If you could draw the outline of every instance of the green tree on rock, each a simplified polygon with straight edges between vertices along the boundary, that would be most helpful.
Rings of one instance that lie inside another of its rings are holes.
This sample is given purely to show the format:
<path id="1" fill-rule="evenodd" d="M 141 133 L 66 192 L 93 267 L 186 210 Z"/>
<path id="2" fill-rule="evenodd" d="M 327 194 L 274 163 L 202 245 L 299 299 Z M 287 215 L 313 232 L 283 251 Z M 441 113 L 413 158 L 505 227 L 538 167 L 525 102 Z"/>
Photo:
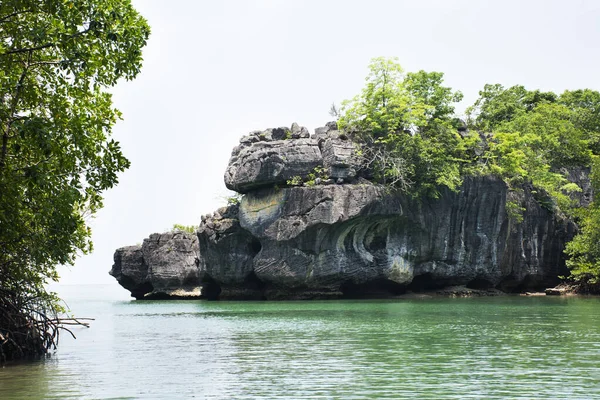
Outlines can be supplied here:
<path id="1" fill-rule="evenodd" d="M 120 79 L 133 79 L 140 71 L 142 60 L 141 49 L 145 46 L 150 30 L 146 22 L 133 8 L 129 0 L 5 0 L 0 3 L 0 297 L 0 332 L 6 339 L 0 349 L 0 357 L 6 358 L 22 356 L 30 349 L 21 339 L 19 331 L 9 329 L 16 315 L 34 326 L 41 326 L 40 320 L 48 321 L 48 314 L 56 310 L 56 299 L 44 290 L 45 281 L 57 279 L 56 265 L 72 264 L 77 254 L 91 251 L 90 231 L 85 219 L 101 208 L 103 192 L 118 183 L 117 175 L 130 166 L 117 142 L 110 138 L 112 127 L 121 115 L 112 105 L 111 95 L 106 91 Z M 53 344 L 53 340 L 37 347 L 36 352 L 43 352 Z M 6 311 L 11 304 L 17 308 Z M 47 333 L 37 328 L 40 335 Z"/>
<path id="2" fill-rule="evenodd" d="M 363 164 L 373 171 L 376 180 L 417 196 L 426 193 L 435 197 L 439 194 L 438 189 L 442 185 L 454 190 L 462 183 L 461 170 L 463 165 L 470 162 L 469 151 L 475 142 L 472 138 L 463 138 L 457 132 L 454 114 L 454 104 L 462 99 L 462 94 L 443 86 L 443 73 L 418 71 L 405 74 L 395 58 L 374 58 L 369 66 L 370 72 L 366 79 L 366 85 L 359 95 L 342 103 L 341 115 L 338 125 L 362 145 Z"/>
<path id="3" fill-rule="evenodd" d="M 438 196 L 442 187 L 457 190 L 466 176 L 490 175 L 504 180 L 511 195 L 506 208 L 511 221 L 517 223 L 521 221 L 524 208 L 519 202 L 526 186 L 539 204 L 560 219 L 568 218 L 580 225 L 581 231 L 567 247 L 568 263 L 577 282 L 600 287 L 600 202 L 597 197 L 600 186 L 600 93 L 589 89 L 566 91 L 562 94 L 527 89 L 520 85 L 505 88 L 498 84 L 485 85 L 476 102 L 467 109 L 467 127 L 457 121 L 454 107 L 463 95 L 443 85 L 443 74 L 438 72 L 405 73 L 396 59 L 376 58 L 370 63 L 365 85 L 360 94 L 342 103 L 338 124 L 357 144 L 361 166 L 375 181 L 398 189 L 415 197 Z M 586 172 L 590 170 L 595 199 L 588 208 L 575 194 L 583 189 L 569 179 L 569 173 Z"/>
<path id="4" fill-rule="evenodd" d="M 600 157 L 594 156 L 591 176 L 591 180 L 595 196 L 589 207 L 578 210 L 580 232 L 572 241 L 567 244 L 566 252 L 569 257 L 567 264 L 571 270 L 571 279 L 583 286 L 584 291 L 600 293 L 600 199 L 598 194 L 600 193 Z"/>
<path id="5" fill-rule="evenodd" d="M 489 147 L 483 156 L 485 171 L 501 177 L 512 190 L 518 190 L 525 183 L 532 183 L 539 202 L 560 217 L 568 217 L 579 224 L 580 229 L 574 240 L 567 244 L 567 265 L 571 268 L 573 280 L 591 289 L 598 291 L 600 280 L 600 218 L 598 194 L 600 189 L 600 166 L 597 161 L 600 156 L 600 93 L 589 89 L 569 91 L 559 95 L 550 92 L 528 91 L 522 86 L 516 86 L 506 89 L 500 85 L 486 85 L 473 107 L 469 108 L 471 128 L 487 130 L 490 134 Z M 594 201 L 586 207 L 574 201 L 573 192 L 582 191 L 579 186 L 568 180 L 568 171 L 580 168 L 591 169 L 590 177 L 593 189 Z"/>

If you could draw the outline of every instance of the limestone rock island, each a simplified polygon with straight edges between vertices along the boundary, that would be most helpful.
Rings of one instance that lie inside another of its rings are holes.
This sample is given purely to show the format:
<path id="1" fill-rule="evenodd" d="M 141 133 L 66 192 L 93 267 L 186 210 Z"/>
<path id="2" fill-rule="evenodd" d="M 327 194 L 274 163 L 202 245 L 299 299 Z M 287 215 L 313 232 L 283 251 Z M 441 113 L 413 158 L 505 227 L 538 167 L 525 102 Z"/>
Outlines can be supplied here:
<path id="1" fill-rule="evenodd" d="M 574 235 L 573 223 L 550 212 L 536 201 L 532 187 L 525 186 L 517 199 L 502 180 L 491 175 L 467 177 L 458 191 L 441 188 L 439 198 L 413 197 L 375 183 L 361 169 L 356 157 L 357 147 L 333 122 L 317 129 L 313 135 L 299 125 L 253 132 L 243 137 L 233 151 L 225 173 L 225 186 L 243 195 L 239 204 L 232 204 L 202 218 L 196 233 L 172 232 L 151 235 L 140 245 L 116 249 L 111 275 L 137 299 L 171 298 L 242 299 L 296 299 L 394 296 L 410 291 L 420 291 L 460 285 L 475 289 L 495 289 L 510 292 L 540 289 L 558 284 L 558 276 L 567 274 L 563 252 L 565 245 Z M 589 194 L 585 171 L 573 171 L 569 177 L 584 188 L 581 201 Z M 507 208 L 507 201 L 516 202 L 525 210 L 520 221 L 513 221 Z"/>

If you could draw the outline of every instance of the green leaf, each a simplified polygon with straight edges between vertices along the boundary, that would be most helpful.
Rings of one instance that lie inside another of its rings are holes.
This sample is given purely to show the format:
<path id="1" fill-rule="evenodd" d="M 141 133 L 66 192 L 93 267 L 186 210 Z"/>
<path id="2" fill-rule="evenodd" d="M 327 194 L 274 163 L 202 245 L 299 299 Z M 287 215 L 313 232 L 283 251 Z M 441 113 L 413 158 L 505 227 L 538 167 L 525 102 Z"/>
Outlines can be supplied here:
<path id="1" fill-rule="evenodd" d="M 108 89 L 121 79 L 133 79 L 141 69 L 141 48 L 146 44 L 150 31 L 147 23 L 132 6 L 130 0 L 84 0 L 76 1 L 34 0 L 3 0 L 0 4 L 0 35 L 3 39 L 0 48 L 0 134 L 7 145 L 0 150 L 0 287 L 23 294 L 43 293 L 46 281 L 57 279 L 56 265 L 72 264 L 78 253 L 92 251 L 91 233 L 86 218 L 101 208 L 104 192 L 118 183 L 118 177 L 129 165 L 118 144 L 110 139 L 112 128 L 121 115 L 113 106 Z M 111 19 L 107 14 L 113 9 L 119 11 Z M 127 35 L 109 33 L 126 29 Z"/>

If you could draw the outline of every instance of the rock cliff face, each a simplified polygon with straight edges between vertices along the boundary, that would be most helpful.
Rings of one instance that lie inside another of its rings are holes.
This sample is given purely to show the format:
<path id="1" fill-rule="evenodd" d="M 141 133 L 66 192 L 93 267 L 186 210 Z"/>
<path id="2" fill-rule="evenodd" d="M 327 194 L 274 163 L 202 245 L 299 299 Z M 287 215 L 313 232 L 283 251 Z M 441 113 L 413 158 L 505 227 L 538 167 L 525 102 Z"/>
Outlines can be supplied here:
<path id="1" fill-rule="evenodd" d="M 136 298 L 181 297 L 272 299 L 285 298 L 320 298 L 390 296 L 410 290 L 440 289 L 446 286 L 463 285 L 476 289 L 497 288 L 506 291 L 538 289 L 556 284 L 559 276 L 566 273 L 563 256 L 564 245 L 573 236 L 574 224 L 558 218 L 539 204 L 528 187 L 516 198 L 500 180 L 491 177 L 467 178 L 458 192 L 442 191 L 439 199 L 416 199 L 396 194 L 357 176 L 353 144 L 341 135 L 333 123 L 318 129 L 313 137 L 307 138 L 307 129 L 294 124 L 291 129 L 278 128 L 246 135 L 234 150 L 225 175 L 226 186 L 244 194 L 240 204 L 217 210 L 213 215 L 202 218 L 196 237 L 181 232 L 151 235 L 142 245 L 117 249 L 111 274 Z M 526 210 L 522 222 L 513 221 L 506 211 L 507 200 L 515 201 Z M 585 170 L 570 174 L 584 189 L 581 201 L 586 201 Z M 323 168 L 329 179 L 310 177 L 316 167 Z M 303 186 L 288 186 L 296 178 L 295 184 L 310 178 Z"/>
<path id="2" fill-rule="evenodd" d="M 161 234 L 153 234 L 140 245 L 124 247 L 117 250 L 114 256 L 114 264 L 110 274 L 125 288 L 131 292 L 132 297 L 140 299 L 147 295 L 152 298 L 164 298 L 173 297 L 178 298 L 197 297 L 201 296 L 198 243 L 198 236 L 182 232 L 170 232 Z"/>

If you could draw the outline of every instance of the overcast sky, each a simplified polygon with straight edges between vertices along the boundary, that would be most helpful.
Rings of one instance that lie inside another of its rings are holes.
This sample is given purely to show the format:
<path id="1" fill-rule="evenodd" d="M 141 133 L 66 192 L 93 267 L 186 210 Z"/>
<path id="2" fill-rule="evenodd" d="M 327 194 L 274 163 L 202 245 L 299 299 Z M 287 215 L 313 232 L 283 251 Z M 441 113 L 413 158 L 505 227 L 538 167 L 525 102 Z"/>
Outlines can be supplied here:
<path id="1" fill-rule="evenodd" d="M 600 91 L 600 0 L 506 0 L 500 1 L 470 0 L 307 1 L 247 0 L 232 1 L 174 0 L 132 0 L 135 7 L 148 20 L 153 32 L 144 53 L 144 66 L 136 81 L 120 83 L 114 90 L 114 101 L 125 117 L 113 131 L 133 166 L 120 176 L 120 184 L 105 194 L 105 206 L 92 222 L 95 253 L 80 258 L 74 267 L 61 268 L 61 283 L 117 283 L 109 274 L 115 248 L 139 243 L 151 233 L 168 230 L 173 224 L 198 225 L 201 216 L 225 204 L 228 194 L 222 178 L 231 152 L 241 136 L 253 130 L 299 123 L 312 131 L 332 118 L 327 114 L 331 104 L 353 96 L 361 90 L 371 57 L 398 57 L 406 71 L 444 71 L 446 84 L 465 93 L 464 107 L 472 103 L 485 83 L 522 84 L 529 89 L 555 90 L 589 88 Z"/>

